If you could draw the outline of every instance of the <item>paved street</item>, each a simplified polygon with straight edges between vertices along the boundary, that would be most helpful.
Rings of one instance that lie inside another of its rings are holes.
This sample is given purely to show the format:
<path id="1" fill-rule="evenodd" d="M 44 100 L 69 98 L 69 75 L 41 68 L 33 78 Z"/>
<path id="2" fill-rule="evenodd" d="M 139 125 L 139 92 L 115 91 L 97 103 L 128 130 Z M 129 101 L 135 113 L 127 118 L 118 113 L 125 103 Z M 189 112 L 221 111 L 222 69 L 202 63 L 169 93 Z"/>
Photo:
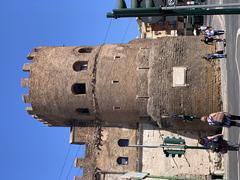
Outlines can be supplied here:
<path id="1" fill-rule="evenodd" d="M 223 106 L 223 110 L 235 114 L 240 115 L 240 69 L 239 71 L 240 65 L 240 15 L 230 15 L 226 16 L 216 16 L 208 17 L 208 24 L 210 24 L 215 28 L 222 29 L 226 29 L 226 34 L 227 48 L 226 46 L 227 59 L 222 61 L 221 60 L 222 76 L 222 88 Z M 225 178 L 228 180 L 240 180 L 240 152 L 229 152 L 225 157 Z M 225 129 L 225 138 L 228 138 L 232 142 L 240 144 L 240 128 L 233 127 L 229 130 Z M 217 1 L 211 3 L 227 3 L 240 2 L 240 0 L 221 0 Z"/>
<path id="2" fill-rule="evenodd" d="M 223 100 L 223 110 L 235 114 L 240 114 L 240 104 L 239 106 L 240 100 L 240 69 L 239 71 L 240 65 L 240 15 L 229 15 L 227 16 L 215 16 L 210 18 L 210 23 L 216 28 L 226 28 L 226 36 L 227 46 L 226 51 L 227 55 L 227 59 L 221 62 L 222 72 L 222 80 L 223 86 L 222 90 Z M 225 166 L 226 179 L 231 180 L 240 180 L 240 152 L 229 152 L 225 157 Z M 240 128 L 232 127 L 231 129 L 225 132 L 225 136 L 232 142 L 239 143 L 240 145 Z M 225 3 L 240 2 L 240 0 L 231 0 L 233 1 L 226 0 L 222 1 L 220 0 L 219 3 Z"/>
<path id="3" fill-rule="evenodd" d="M 240 104 L 239 106 L 240 100 L 239 102 L 240 94 L 240 85 L 239 80 L 240 73 L 239 69 L 240 65 L 240 15 L 235 15 L 233 16 L 227 16 L 225 17 L 226 27 L 227 35 L 226 33 L 227 47 L 227 59 L 226 63 L 227 73 L 227 103 L 226 110 L 234 114 L 240 114 Z M 228 165 L 227 172 L 226 174 L 228 179 L 232 180 L 236 180 L 240 179 L 240 171 L 239 173 L 240 167 L 240 156 L 239 152 L 232 152 L 228 153 Z M 240 143 L 240 133 L 239 128 L 235 127 L 232 127 L 228 132 L 228 137 L 231 142 L 236 142 Z M 229 3 L 229 0 L 225 0 L 225 3 Z M 232 2 L 240 2 L 240 0 L 236 0 Z"/>

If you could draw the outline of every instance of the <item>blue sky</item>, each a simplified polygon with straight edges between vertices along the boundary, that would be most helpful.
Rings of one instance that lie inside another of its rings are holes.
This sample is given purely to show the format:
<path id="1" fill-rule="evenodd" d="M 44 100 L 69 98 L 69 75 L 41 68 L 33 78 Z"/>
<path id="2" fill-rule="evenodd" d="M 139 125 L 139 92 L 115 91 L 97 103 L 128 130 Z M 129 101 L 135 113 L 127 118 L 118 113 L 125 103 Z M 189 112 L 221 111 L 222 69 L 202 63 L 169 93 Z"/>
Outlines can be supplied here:
<path id="1" fill-rule="evenodd" d="M 0 149 L 0 179 L 7 180 L 70 180 L 75 175 L 81 174 L 80 170 L 71 167 L 76 154 L 83 156 L 83 148 L 73 145 L 69 145 L 69 128 L 50 128 L 43 125 L 29 116 L 24 110 L 26 106 L 21 99 L 21 95 L 28 92 L 27 89 L 20 87 L 20 79 L 29 75 L 21 71 L 22 65 L 28 61 L 26 57 L 33 47 L 39 46 L 98 45 L 103 43 L 104 37 L 110 20 L 105 17 L 106 12 L 110 11 L 116 4 L 115 0 L 110 1 L 90 0 L 85 1 L 81 0 L 43 0 L 39 1 L 33 0 L 0 0 L 0 23 L 1 21 L 0 35 L 1 45 L 0 43 L 1 83 L 0 93 L 1 105 L 1 117 L 0 136 L 1 140 Z M 110 29 L 106 43 L 116 43 L 127 42 L 139 35 L 134 17 L 131 19 L 120 19 L 112 21 Z M 64 160 L 69 149 L 70 151 L 61 178 L 60 173 L 63 166 Z"/>

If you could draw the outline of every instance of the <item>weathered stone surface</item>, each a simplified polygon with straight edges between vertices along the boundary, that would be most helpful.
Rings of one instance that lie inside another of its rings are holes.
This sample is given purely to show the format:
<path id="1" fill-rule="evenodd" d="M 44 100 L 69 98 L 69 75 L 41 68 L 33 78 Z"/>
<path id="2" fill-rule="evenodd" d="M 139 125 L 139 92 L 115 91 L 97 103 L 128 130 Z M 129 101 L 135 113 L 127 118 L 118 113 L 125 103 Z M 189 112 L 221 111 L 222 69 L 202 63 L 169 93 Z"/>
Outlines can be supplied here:
<path id="1" fill-rule="evenodd" d="M 163 127 L 175 129 L 180 127 L 184 129 L 198 128 L 203 126 L 199 122 L 194 126 L 179 121 L 174 123 L 170 120 L 164 122 L 161 118 L 162 113 L 194 114 L 199 116 L 207 114 L 221 109 L 220 88 L 220 70 L 218 67 L 218 62 L 211 62 L 205 61 L 200 57 L 213 51 L 213 48 L 202 43 L 199 37 L 166 37 L 155 40 L 136 40 L 128 44 L 112 45 L 105 45 L 97 47 L 42 47 L 33 51 L 31 68 L 29 82 L 24 84 L 29 86 L 29 101 L 31 101 L 33 111 L 36 115 L 40 116 L 54 126 L 70 126 L 78 124 L 80 126 L 93 126 L 94 123 L 99 123 L 103 126 L 118 126 L 124 124 L 134 126 L 143 120 L 150 119 Z M 187 83 L 190 85 L 186 87 L 172 87 L 172 67 L 182 66 L 187 67 Z M 80 61 L 87 62 L 87 70 L 77 71 L 74 68 L 75 63 Z M 81 85 L 74 89 L 73 87 L 74 83 L 85 84 L 83 88 Z M 77 95 L 74 91 L 79 91 L 82 87 L 84 92 Z"/>
<path id="2" fill-rule="evenodd" d="M 106 45 L 95 47 L 42 47 L 34 50 L 28 58 L 32 60 L 31 67 L 25 66 L 24 70 L 31 73 L 29 79 L 23 79 L 23 85 L 29 87 L 29 96 L 25 96 L 25 103 L 31 102 L 32 106 L 26 110 L 35 118 L 49 126 L 72 126 L 70 142 L 74 144 L 86 144 L 86 158 L 76 159 L 75 166 L 84 168 L 84 177 L 76 177 L 76 179 L 93 180 L 100 176 L 110 180 L 118 179 L 124 173 L 130 171 L 147 171 L 156 170 L 154 174 L 161 174 L 170 170 L 165 168 L 177 169 L 173 161 L 169 159 L 163 160 L 163 154 L 156 150 L 147 151 L 140 148 L 120 148 L 117 143 L 119 139 L 123 138 L 129 139 L 130 144 L 143 144 L 160 143 L 161 134 L 156 124 L 164 130 L 164 134 L 178 134 L 185 137 L 189 144 L 196 145 L 196 139 L 202 134 L 201 130 L 210 133 L 213 129 L 199 121 L 191 122 L 185 122 L 174 119 L 162 119 L 160 115 L 173 113 L 180 114 L 191 114 L 199 116 L 221 110 L 220 85 L 220 70 L 218 62 L 209 62 L 202 59 L 203 54 L 214 52 L 213 46 L 208 46 L 200 42 L 200 37 L 167 37 L 155 40 L 135 40 L 128 44 L 112 45 Z M 208 167 L 204 166 L 209 162 L 208 153 L 191 151 L 186 155 L 191 165 L 195 167 L 193 174 L 201 176 L 207 175 Z M 189 85 L 185 87 L 173 87 L 173 67 L 187 67 L 186 83 Z M 186 161 L 182 158 L 177 160 L 179 166 L 174 175 L 181 172 L 189 174 L 190 170 Z M 130 158 L 127 165 L 120 165 L 116 163 L 119 156 Z M 202 156 L 198 161 L 189 158 L 196 155 Z M 143 127 L 143 123 L 148 124 Z"/>

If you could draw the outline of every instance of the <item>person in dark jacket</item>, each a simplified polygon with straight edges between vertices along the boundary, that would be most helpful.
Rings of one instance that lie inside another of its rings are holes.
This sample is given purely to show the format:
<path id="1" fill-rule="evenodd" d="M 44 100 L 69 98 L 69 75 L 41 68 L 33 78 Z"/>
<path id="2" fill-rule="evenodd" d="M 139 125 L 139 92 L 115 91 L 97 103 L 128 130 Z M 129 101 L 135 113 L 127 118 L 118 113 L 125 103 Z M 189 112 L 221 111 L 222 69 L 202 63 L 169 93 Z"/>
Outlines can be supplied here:
<path id="1" fill-rule="evenodd" d="M 228 56 L 226 54 L 212 53 L 213 54 L 208 54 L 202 57 L 205 59 L 207 60 L 220 59 L 225 58 Z"/>
<path id="2" fill-rule="evenodd" d="M 198 139 L 198 143 L 200 144 L 207 149 L 211 150 L 211 151 L 223 154 L 228 152 L 229 151 L 239 151 L 239 144 L 232 144 L 229 142 L 223 139 L 223 134 L 219 134 L 209 137 L 205 136 Z"/>

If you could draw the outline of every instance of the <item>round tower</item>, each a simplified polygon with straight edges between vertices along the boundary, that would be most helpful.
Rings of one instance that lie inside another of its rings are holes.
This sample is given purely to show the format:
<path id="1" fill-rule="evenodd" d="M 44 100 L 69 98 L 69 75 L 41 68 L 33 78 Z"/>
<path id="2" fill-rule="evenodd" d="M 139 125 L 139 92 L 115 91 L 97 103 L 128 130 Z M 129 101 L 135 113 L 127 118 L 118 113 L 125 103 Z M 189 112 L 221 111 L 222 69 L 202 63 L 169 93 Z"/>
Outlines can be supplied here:
<path id="1" fill-rule="evenodd" d="M 209 62 L 202 59 L 203 55 L 213 52 L 214 48 L 206 45 L 201 42 L 199 37 L 166 37 L 155 40 L 137 40 L 127 44 L 94 46 L 88 47 L 83 46 L 79 47 L 49 47 L 35 48 L 32 53 L 27 57 L 33 62 L 24 66 L 23 71 L 30 71 L 30 75 L 28 79 L 23 79 L 22 85 L 29 87 L 29 95 L 24 95 L 23 98 L 26 103 L 31 103 L 32 107 L 28 107 L 27 111 L 36 118 L 51 126 L 91 126 L 99 124 L 103 126 L 136 126 L 137 122 L 156 122 L 161 126 L 166 128 L 185 129 L 199 129 L 200 121 L 196 122 L 196 126 L 186 122 L 162 119 L 162 114 L 169 114 L 173 113 L 178 114 L 202 116 L 212 112 L 221 110 L 220 81 L 220 70 L 218 62 Z"/>
<path id="2" fill-rule="evenodd" d="M 127 45 L 108 45 L 96 47 L 45 47 L 35 48 L 28 58 L 33 63 L 24 65 L 23 70 L 30 71 L 30 77 L 22 80 L 22 85 L 29 87 L 29 95 L 23 95 L 25 103 L 31 103 L 32 107 L 27 108 L 28 112 L 40 121 L 42 121 L 50 126 L 58 126 L 85 125 L 89 125 L 94 123 L 103 121 L 110 126 L 115 123 L 137 121 L 136 94 L 136 70 L 135 55 L 136 51 Z"/>

